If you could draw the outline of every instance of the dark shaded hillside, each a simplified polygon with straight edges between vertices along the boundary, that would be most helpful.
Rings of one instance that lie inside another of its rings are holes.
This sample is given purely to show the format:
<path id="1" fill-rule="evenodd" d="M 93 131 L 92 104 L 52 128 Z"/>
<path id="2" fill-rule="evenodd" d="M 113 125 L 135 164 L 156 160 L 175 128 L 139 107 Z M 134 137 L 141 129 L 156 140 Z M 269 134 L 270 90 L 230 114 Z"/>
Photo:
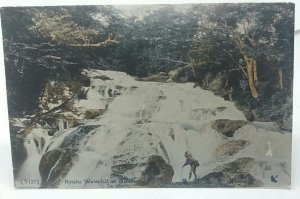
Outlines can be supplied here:
<path id="1" fill-rule="evenodd" d="M 85 8 L 81 10 L 85 16 L 81 16 L 86 21 L 80 21 L 79 17 L 79 13 L 75 11 L 76 7 L 61 8 L 50 7 L 48 8 L 3 8 L 1 11 L 4 46 L 5 64 L 7 83 L 9 110 L 10 115 L 14 116 L 26 113 L 31 114 L 38 108 L 38 99 L 46 83 L 51 80 L 60 81 L 67 81 L 76 80 L 82 83 L 83 85 L 87 83 L 81 75 L 81 69 L 87 67 L 104 68 L 104 64 L 101 55 L 104 57 L 108 54 L 102 53 L 111 48 L 114 49 L 113 45 L 106 47 L 99 47 L 91 48 L 69 46 L 65 41 L 56 40 L 48 36 L 50 35 L 57 34 L 56 39 L 61 32 L 56 33 L 54 29 L 48 31 L 54 31 L 48 35 L 45 33 L 42 26 L 40 32 L 35 23 L 40 17 L 40 12 L 46 13 L 44 18 L 51 19 L 57 16 L 67 16 L 71 15 L 73 18 L 63 19 L 55 19 L 53 27 L 55 27 L 59 30 L 65 29 L 64 25 L 72 23 L 85 23 L 85 29 L 80 30 L 74 35 L 69 36 L 75 40 L 80 33 L 84 34 L 92 28 L 88 27 L 94 25 L 92 19 L 87 17 L 93 10 L 92 8 L 88 9 L 89 13 L 83 12 Z M 101 40 L 105 41 L 105 37 L 108 37 L 109 32 L 105 32 L 100 38 L 95 39 L 95 43 Z M 100 49 L 105 48 L 105 50 Z"/>
<path id="2" fill-rule="evenodd" d="M 205 89 L 210 90 L 228 100 L 235 101 L 238 107 L 245 112 L 248 120 L 277 121 L 283 129 L 291 130 L 292 102 L 294 4 L 282 4 L 226 4 L 196 5 L 192 6 L 185 12 L 180 12 L 173 6 L 154 6 L 151 12 L 141 13 L 142 17 L 133 15 L 124 17 L 122 11 L 112 6 L 92 6 L 3 8 L 1 12 L 9 109 L 10 117 L 39 112 L 39 100 L 46 84 L 50 81 L 62 82 L 75 81 L 83 85 L 90 84 L 81 74 L 82 68 L 91 68 L 122 71 L 146 80 L 153 75 L 157 75 L 161 77 L 158 81 L 164 81 L 170 78 L 176 82 L 192 82 Z"/>

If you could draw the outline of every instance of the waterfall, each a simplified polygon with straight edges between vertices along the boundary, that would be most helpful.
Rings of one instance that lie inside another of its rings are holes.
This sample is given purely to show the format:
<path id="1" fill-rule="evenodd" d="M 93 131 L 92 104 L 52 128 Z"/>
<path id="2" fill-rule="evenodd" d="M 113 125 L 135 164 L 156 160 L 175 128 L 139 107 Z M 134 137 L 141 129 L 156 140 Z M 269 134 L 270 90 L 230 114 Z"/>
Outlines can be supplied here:
<path id="1" fill-rule="evenodd" d="M 66 147 L 76 149 L 76 158 L 72 161 L 72 166 L 63 179 L 70 180 L 96 179 L 113 179 L 116 174 L 131 179 L 139 179 L 149 155 L 153 154 L 162 156 L 172 167 L 174 171 L 173 182 L 180 182 L 183 175 L 186 179 L 189 172 L 189 167 L 181 168 L 185 160 L 184 153 L 187 149 L 192 153 L 193 157 L 199 161 L 200 165 L 197 169 L 197 175 L 201 177 L 212 172 L 217 168 L 227 163 L 234 161 L 239 158 L 254 158 L 258 164 L 250 171 L 258 179 L 269 185 L 269 180 L 265 174 L 269 172 L 277 172 L 285 182 L 289 181 L 287 172 L 290 165 L 290 152 L 288 148 L 284 148 L 280 142 L 289 142 L 291 138 L 290 134 L 279 132 L 272 123 L 253 123 L 236 130 L 234 137 L 228 137 L 212 128 L 211 123 L 219 119 L 236 120 L 246 120 L 242 112 L 237 109 L 233 103 L 215 95 L 211 92 L 194 86 L 193 83 L 168 83 L 136 81 L 133 77 L 121 72 L 94 70 L 85 70 L 93 85 L 87 94 L 87 99 L 75 101 L 75 107 L 81 110 L 99 109 L 107 107 L 107 111 L 96 120 L 83 119 L 81 126 L 95 125 L 90 129 L 86 127 L 84 133 L 80 129 L 68 129 L 68 123 L 60 119 L 59 124 L 60 133 L 51 138 L 46 139 L 46 147 L 49 151 Z M 32 168 L 27 167 L 21 168 L 22 178 L 25 174 L 32 175 L 38 175 L 38 170 L 33 171 L 39 163 L 40 158 L 27 144 L 28 159 L 26 164 L 36 166 Z M 85 187 L 94 188 L 106 186 L 99 184 L 68 184 L 60 183 L 59 188 L 76 188 Z M 249 143 L 242 145 L 233 155 L 226 155 L 227 146 L 233 147 L 240 143 Z M 111 89 L 110 93 L 121 93 L 115 96 L 105 95 L 98 91 L 105 87 Z M 104 81 L 95 77 L 104 75 L 110 79 Z M 42 137 L 47 135 L 37 131 L 36 135 Z M 258 166 L 264 162 L 268 165 L 264 167 Z M 266 155 L 272 147 L 272 155 Z M 73 142 L 63 142 L 71 138 Z M 31 156 L 39 157 L 31 161 Z M 271 170 L 265 171 L 271 167 Z"/>

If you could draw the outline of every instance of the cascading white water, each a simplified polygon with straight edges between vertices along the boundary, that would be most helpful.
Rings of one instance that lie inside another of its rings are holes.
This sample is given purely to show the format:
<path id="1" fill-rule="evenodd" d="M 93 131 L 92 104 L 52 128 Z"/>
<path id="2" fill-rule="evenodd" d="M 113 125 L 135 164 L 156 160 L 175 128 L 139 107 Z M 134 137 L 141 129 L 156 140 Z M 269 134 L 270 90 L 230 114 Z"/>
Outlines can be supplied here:
<path id="1" fill-rule="evenodd" d="M 110 179 L 115 168 L 120 165 L 129 164 L 134 164 L 133 168 L 128 169 L 121 174 L 126 177 L 138 179 L 143 168 L 139 165 L 150 155 L 155 154 L 162 156 L 174 169 L 173 182 L 180 182 L 182 177 L 187 178 L 190 169 L 186 166 L 181 173 L 185 159 L 183 155 L 186 150 L 190 151 L 195 159 L 199 160 L 200 166 L 197 170 L 197 175 L 201 177 L 224 163 L 229 162 L 239 157 L 253 157 L 261 162 L 266 158 L 266 153 L 270 148 L 268 144 L 271 140 L 273 147 L 273 156 L 267 160 L 275 164 L 274 169 L 287 179 L 283 171 L 279 171 L 278 166 L 283 160 L 288 161 L 289 148 L 283 149 L 278 142 L 290 141 L 290 135 L 277 132 L 273 129 L 264 130 L 262 126 L 248 125 L 237 131 L 237 138 L 229 139 L 245 139 L 251 141 L 249 146 L 235 155 L 222 160 L 217 159 L 214 155 L 216 149 L 228 138 L 212 129 L 209 123 L 218 119 L 245 120 L 243 113 L 236 109 L 233 102 L 226 101 L 210 92 L 198 87 L 194 88 L 192 83 L 181 84 L 177 83 L 144 82 L 136 81 L 133 77 L 121 72 L 92 70 L 85 70 L 86 75 L 91 78 L 91 86 L 86 100 L 75 101 L 75 106 L 82 109 L 98 109 L 109 108 L 98 120 L 84 120 L 86 125 L 100 125 L 92 132 L 79 141 L 77 157 L 73 162 L 73 166 L 63 180 L 102 179 Z M 38 176 L 36 168 L 39 163 L 40 156 L 36 156 L 31 144 L 26 146 L 28 153 L 28 158 L 24 164 L 34 166 L 23 166 L 20 173 L 23 179 L 25 175 Z M 74 129 L 68 129 L 50 139 L 47 143 L 53 142 L 48 150 L 55 149 Z M 97 187 L 105 185 L 93 184 L 71 184 L 61 183 L 60 188 L 81 187 Z M 253 173 L 266 184 L 271 185 L 266 177 L 262 175 L 263 169 L 257 167 Z M 108 76 L 110 80 L 101 80 L 98 76 Z M 274 125 L 270 123 L 264 125 L 268 127 Z M 39 157 L 33 160 L 30 156 Z"/>

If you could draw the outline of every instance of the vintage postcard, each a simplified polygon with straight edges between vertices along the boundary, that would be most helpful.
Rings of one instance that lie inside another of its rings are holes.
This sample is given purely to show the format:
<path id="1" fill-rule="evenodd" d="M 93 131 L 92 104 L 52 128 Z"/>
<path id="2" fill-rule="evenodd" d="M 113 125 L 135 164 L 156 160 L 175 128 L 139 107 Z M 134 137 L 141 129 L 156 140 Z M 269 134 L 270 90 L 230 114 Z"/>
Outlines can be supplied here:
<path id="1" fill-rule="evenodd" d="M 290 186 L 291 179 L 293 55 L 294 35 L 294 3 L 241 3 L 237 4 L 131 5 L 119 5 L 31 7 L 1 7 L 1 16 L 12 156 L 15 186 L 19 188 L 73 188 L 174 187 L 182 188 L 193 187 L 267 187 L 283 188 Z"/>

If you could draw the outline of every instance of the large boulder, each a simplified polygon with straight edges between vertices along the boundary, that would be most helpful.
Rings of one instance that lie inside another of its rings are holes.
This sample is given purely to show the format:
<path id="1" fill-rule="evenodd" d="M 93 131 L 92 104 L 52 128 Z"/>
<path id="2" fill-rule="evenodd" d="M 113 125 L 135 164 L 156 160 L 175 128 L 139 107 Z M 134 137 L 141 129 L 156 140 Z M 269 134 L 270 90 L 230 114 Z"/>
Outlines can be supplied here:
<path id="1" fill-rule="evenodd" d="M 261 184 L 261 182 L 253 177 L 251 174 L 247 173 L 236 173 L 218 172 L 217 171 L 215 172 L 210 173 L 199 180 L 202 181 L 200 182 L 209 184 L 210 186 L 219 187 L 259 187 Z"/>
<path id="2" fill-rule="evenodd" d="M 86 136 L 100 125 L 86 125 L 84 126 L 80 126 L 78 127 L 66 136 L 64 138 L 62 142 L 57 148 L 51 149 L 51 143 L 49 146 L 50 150 L 45 153 L 42 157 L 39 166 L 39 171 L 41 176 L 42 182 L 42 187 L 53 188 L 57 187 L 60 183 L 62 178 L 66 176 L 72 167 L 73 165 L 73 160 L 78 154 L 80 143 Z"/>
<path id="3" fill-rule="evenodd" d="M 224 135 L 228 137 L 233 137 L 234 133 L 240 128 L 248 124 L 249 122 L 242 120 L 233 120 L 223 119 L 219 119 L 217 120 L 216 120 L 211 123 L 211 127 L 215 130 Z"/>
<path id="4" fill-rule="evenodd" d="M 104 114 L 107 110 L 108 109 L 87 109 L 84 114 L 85 119 L 94 119 Z"/>
<path id="5" fill-rule="evenodd" d="M 279 125 L 279 127 L 283 130 L 287 131 L 292 132 L 293 114 L 293 103 L 292 98 L 288 98 L 286 103 L 282 105 L 281 105 L 279 109 L 275 109 L 278 111 L 277 121 Z"/>
<path id="6" fill-rule="evenodd" d="M 218 158 L 225 158 L 229 156 L 232 156 L 237 153 L 241 150 L 243 149 L 250 144 L 249 141 L 245 140 L 231 140 L 226 142 L 220 146 L 215 150 L 215 156 Z"/>
<path id="7" fill-rule="evenodd" d="M 53 188 L 57 187 L 59 184 L 62 178 L 66 176 L 72 166 L 72 160 L 76 155 L 76 150 L 68 149 L 64 150 L 52 150 L 43 155 L 39 165 L 39 171 L 41 176 L 42 182 L 42 187 Z"/>
<path id="8" fill-rule="evenodd" d="M 171 183 L 174 173 L 172 166 L 167 163 L 166 162 L 161 156 L 155 155 L 153 155 L 148 158 L 147 164 L 145 169 L 141 174 L 141 176 L 138 182 L 139 185 L 146 186 L 153 186 L 155 187 L 162 186 L 165 184 Z"/>
<path id="9" fill-rule="evenodd" d="M 243 157 L 245 158 L 240 158 L 234 161 L 219 167 L 212 172 L 199 179 L 202 183 L 207 183 L 215 186 L 216 187 L 257 187 L 262 186 L 262 182 L 254 177 L 254 176 L 250 174 L 250 170 L 252 169 L 255 160 L 253 158 Z"/>
<path id="10" fill-rule="evenodd" d="M 137 78 L 138 81 L 147 81 L 162 82 L 167 82 L 168 79 L 170 79 L 170 77 L 167 73 L 161 72 L 159 73 L 154 75 L 148 76 L 150 77 Z"/>

